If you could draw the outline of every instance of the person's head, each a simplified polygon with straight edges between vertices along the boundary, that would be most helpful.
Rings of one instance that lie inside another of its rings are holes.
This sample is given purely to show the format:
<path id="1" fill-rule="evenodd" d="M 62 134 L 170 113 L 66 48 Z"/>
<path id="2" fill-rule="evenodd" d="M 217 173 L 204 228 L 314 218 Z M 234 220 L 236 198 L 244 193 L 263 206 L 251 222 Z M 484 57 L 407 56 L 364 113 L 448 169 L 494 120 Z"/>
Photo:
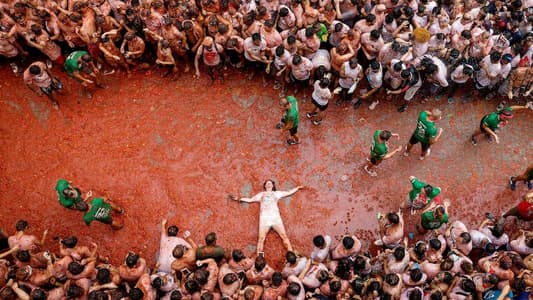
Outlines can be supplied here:
<path id="1" fill-rule="evenodd" d="M 29 69 L 30 74 L 34 75 L 38 75 L 41 74 L 42 70 L 41 69 L 38 65 L 31 65 Z"/>
<path id="2" fill-rule="evenodd" d="M 476 289 L 474 281 L 468 278 L 463 278 L 460 283 L 460 286 L 462 290 L 469 293 L 473 293 L 477 290 Z"/>
<path id="3" fill-rule="evenodd" d="M 224 274 L 222 282 L 226 285 L 230 285 L 237 281 L 238 280 L 238 276 L 234 273 L 229 273 L 225 275 Z"/>
<path id="4" fill-rule="evenodd" d="M 454 260 L 450 257 L 446 257 L 440 264 L 440 269 L 443 271 L 447 271 L 451 270 L 454 264 Z"/>
<path id="5" fill-rule="evenodd" d="M 409 273 L 411 281 L 415 282 L 419 282 L 423 278 L 423 274 L 419 268 L 411 269 Z"/>
<path id="6" fill-rule="evenodd" d="M 281 57 L 284 53 L 285 52 L 285 48 L 281 45 L 280 45 L 275 48 L 275 54 L 277 57 Z"/>
<path id="7" fill-rule="evenodd" d="M 529 248 L 533 248 L 533 235 L 529 234 L 530 235 L 526 235 L 525 242 L 526 246 Z"/>
<path id="8" fill-rule="evenodd" d="M 393 254 L 394 258 L 398 261 L 402 261 L 405 257 L 405 248 L 402 246 L 398 246 L 394 249 Z"/>
<path id="9" fill-rule="evenodd" d="M 282 7 L 279 12 L 280 17 L 285 17 L 289 15 L 289 9 L 286 7 Z"/>
<path id="10" fill-rule="evenodd" d="M 287 38 L 287 44 L 290 45 L 294 45 L 296 42 L 297 41 L 296 36 L 292 35 L 289 35 Z"/>
<path id="11" fill-rule="evenodd" d="M 311 38 L 315 33 L 315 31 L 313 27 L 307 27 L 305 30 L 305 37 L 307 38 Z"/>
<path id="12" fill-rule="evenodd" d="M 519 294 L 526 291 L 527 286 L 526 282 L 523 277 L 518 277 L 517 279 L 516 277 L 512 285 L 512 288 Z"/>
<path id="13" fill-rule="evenodd" d="M 338 32 L 337 33 L 342 31 L 343 27 L 343 24 L 339 22 L 340 23 L 336 23 L 334 27 L 334 32 Z"/>
<path id="14" fill-rule="evenodd" d="M 136 288 L 132 288 L 129 293 L 129 298 L 132 300 L 142 300 L 144 298 L 144 294 L 142 290 L 138 288 L 134 287 Z"/>
<path id="15" fill-rule="evenodd" d="M 34 288 L 36 289 L 33 289 L 30 295 L 30 300 L 46 300 L 47 298 L 47 293 L 43 290 L 39 288 Z"/>
<path id="16" fill-rule="evenodd" d="M 17 260 L 21 261 L 19 262 L 24 262 L 26 263 L 30 261 L 31 257 L 30 252 L 27 250 L 19 250 L 18 252 L 17 250 L 16 256 Z"/>
<path id="17" fill-rule="evenodd" d="M 354 260 L 353 263 L 353 268 L 355 272 L 361 271 L 365 269 L 366 265 L 366 261 L 365 257 L 361 256 L 362 255 L 357 255 Z"/>
<path id="18" fill-rule="evenodd" d="M 372 72 L 377 73 L 379 72 L 380 68 L 380 63 L 375 60 L 374 60 L 370 62 L 370 68 Z"/>
<path id="19" fill-rule="evenodd" d="M 263 187 L 265 191 L 277 191 L 275 181 L 271 179 L 267 179 L 263 184 Z M 294 59 L 293 60 L 294 62 Z"/>
<path id="20" fill-rule="evenodd" d="M 491 63 L 495 63 L 494 64 L 498 62 L 501 58 L 501 53 L 496 51 L 495 51 L 490 54 L 490 59 Z"/>
<path id="21" fill-rule="evenodd" d="M 467 244 L 471 242 L 471 236 L 468 231 L 467 233 L 466 231 L 460 234 L 458 240 L 461 244 Z"/>
<path id="22" fill-rule="evenodd" d="M 128 32 L 124 35 L 124 39 L 127 41 L 130 41 L 134 39 L 135 38 L 135 34 L 132 32 Z"/>
<path id="23" fill-rule="evenodd" d="M 329 286 L 331 293 L 337 293 L 339 292 L 341 288 L 341 284 L 340 280 L 332 280 L 329 282 Z"/>
<path id="24" fill-rule="evenodd" d="M 393 15 L 391 14 L 387 14 L 385 17 L 385 24 L 391 24 L 393 23 L 395 19 Z"/>
<path id="25" fill-rule="evenodd" d="M 180 300 L 182 299 L 182 295 L 181 291 L 177 290 L 175 290 L 171 292 L 170 296 L 170 300 Z"/>
<path id="26" fill-rule="evenodd" d="M 172 253 L 173 257 L 177 259 L 182 258 L 186 250 L 186 247 L 183 245 L 178 245 L 173 249 Z"/>
<path id="27" fill-rule="evenodd" d="M 391 44 L 391 49 L 396 52 L 399 52 L 401 46 L 400 43 L 396 42 L 398 41 L 393 41 Z M 402 62 L 397 62 L 400 63 Z"/>
<path id="28" fill-rule="evenodd" d="M 321 77 L 319 84 L 320 88 L 324 89 L 328 87 L 330 82 L 328 78 L 327 77 L 323 77 L 322 79 Z"/>
<path id="29" fill-rule="evenodd" d="M 399 224 L 400 220 L 399 215 L 395 212 L 389 212 L 387 215 L 387 220 L 388 220 L 390 224 Z M 386 141 L 389 140 L 392 135 L 389 131 L 385 130 L 380 134 L 380 138 Z M 384 134 L 384 136 L 381 135 Z"/>
<path id="30" fill-rule="evenodd" d="M 302 60 L 301 56 L 296 54 L 296 55 L 293 56 L 292 60 L 292 64 L 297 66 L 298 65 L 302 62 Z"/>
<path id="31" fill-rule="evenodd" d="M 376 21 L 376 16 L 373 14 L 371 13 L 366 16 L 365 20 L 368 26 L 369 25 L 374 25 Z"/>
<path id="32" fill-rule="evenodd" d="M 152 287 L 157 290 L 160 290 L 164 283 L 162 278 L 158 276 L 157 276 L 152 280 L 151 285 Z"/>
<path id="33" fill-rule="evenodd" d="M 293 282 L 288 285 L 287 290 L 288 293 L 293 296 L 297 296 L 300 293 L 301 289 L 300 285 L 295 282 Z"/>
<path id="34" fill-rule="evenodd" d="M 27 229 L 28 227 L 28 222 L 25 220 L 21 220 L 17 221 L 17 222 L 15 226 L 16 230 L 17 231 L 23 231 Z"/>
<path id="35" fill-rule="evenodd" d="M 313 243 L 315 247 L 322 249 L 326 246 L 325 240 L 323 236 L 322 235 L 318 235 L 313 238 Z"/>
<path id="36" fill-rule="evenodd" d="M 256 33 L 252 34 L 252 41 L 254 45 L 259 46 L 261 43 L 262 39 L 260 33 Z"/>
<path id="37" fill-rule="evenodd" d="M 189 278 L 185 283 L 185 287 L 186 291 L 190 294 L 193 294 L 201 290 L 201 288 L 199 284 L 194 278 Z"/>
<path id="38" fill-rule="evenodd" d="M 434 238 L 429 241 L 430 248 L 437 251 L 440 250 L 442 245 L 439 239 L 438 238 Z"/>
<path id="39" fill-rule="evenodd" d="M 499 261 L 499 267 L 505 270 L 509 270 L 512 266 L 512 260 L 509 256 L 505 255 L 506 256 L 502 256 Z"/>
<path id="40" fill-rule="evenodd" d="M 512 55 L 507 53 L 503 55 L 500 62 L 505 65 L 505 64 L 509 64 L 512 60 L 513 59 Z"/>
<path id="41" fill-rule="evenodd" d="M 198 269 L 194 272 L 193 276 L 194 278 L 198 283 L 201 286 L 207 283 L 209 275 L 209 273 L 207 270 L 203 269 Z"/>
<path id="42" fill-rule="evenodd" d="M 177 226 L 173 225 L 167 228 L 167 235 L 170 236 L 174 237 L 177 236 L 178 232 L 179 232 L 179 228 Z"/>
<path id="43" fill-rule="evenodd" d="M 125 262 L 127 266 L 127 267 L 132 268 L 138 263 L 139 257 L 138 255 L 130 251 L 126 257 Z"/>
<path id="44" fill-rule="evenodd" d="M 430 63 L 426 65 L 424 71 L 426 74 L 431 75 L 435 74 L 438 70 L 438 69 L 437 65 L 433 63 Z"/>
<path id="45" fill-rule="evenodd" d="M 400 283 L 400 279 L 398 275 L 394 273 L 389 273 L 385 275 L 384 279 L 387 284 L 391 286 L 395 286 Z"/>
<path id="46" fill-rule="evenodd" d="M 405 69 L 401 71 L 401 75 L 400 73 L 402 79 L 406 80 L 410 78 L 411 76 L 411 72 L 409 70 Z"/>
<path id="47" fill-rule="evenodd" d="M 266 261 L 264 257 L 262 256 L 258 256 L 255 258 L 254 265 L 254 266 L 257 271 L 261 271 L 265 268 L 266 264 Z"/>
<path id="48" fill-rule="evenodd" d="M 76 275 L 80 274 L 83 272 L 84 268 L 84 266 L 79 263 L 74 261 L 74 262 L 69 263 L 68 268 L 68 270 L 71 274 Z"/>
<path id="49" fill-rule="evenodd" d="M 329 272 L 323 269 L 318 272 L 317 271 L 316 278 L 317 280 L 322 283 L 326 282 L 329 278 Z"/>
<path id="50" fill-rule="evenodd" d="M 474 72 L 473 66 L 472 68 L 470 65 L 464 64 L 463 67 L 463 74 L 470 76 L 472 76 Z"/>
<path id="51" fill-rule="evenodd" d="M 436 218 L 440 220 L 444 215 L 445 214 L 445 210 L 443 206 L 440 206 L 436 208 L 435 211 L 434 215 L 435 217 Z"/>
<path id="52" fill-rule="evenodd" d="M 425 242 L 420 241 L 416 243 L 413 249 L 416 255 L 420 257 L 424 256 L 427 250 L 427 246 Z"/>
<path id="53" fill-rule="evenodd" d="M 376 41 L 380 38 L 380 34 L 381 35 L 379 31 L 374 29 L 370 33 L 370 38 L 372 41 Z"/>
<path id="54" fill-rule="evenodd" d="M 64 247 L 68 248 L 72 248 L 76 247 L 78 241 L 76 236 L 70 236 L 63 239 L 62 238 L 61 243 Z"/>
<path id="55" fill-rule="evenodd" d="M 358 66 L 358 61 L 356 57 L 357 56 L 353 56 L 353 57 L 349 59 L 349 65 L 351 69 L 356 68 L 357 64 Z"/>
<path id="56" fill-rule="evenodd" d="M 217 237 L 215 232 L 211 232 L 206 235 L 205 240 L 206 245 L 210 246 L 214 246 L 216 245 Z"/>
<path id="57" fill-rule="evenodd" d="M 232 252 L 232 258 L 235 262 L 239 262 L 246 257 L 243 252 L 239 249 L 234 249 Z"/>
<path id="58" fill-rule="evenodd" d="M 253 300 L 255 297 L 255 293 L 253 289 L 251 288 L 247 288 L 246 290 L 245 288 L 244 295 L 244 299 L 247 300 Z"/>
<path id="59" fill-rule="evenodd" d="M 412 289 L 409 295 L 408 299 L 411 300 L 422 300 L 422 294 L 420 290 L 418 289 Z"/>
<path id="60" fill-rule="evenodd" d="M 352 249 L 355 243 L 354 239 L 350 236 L 344 236 L 342 240 L 343 247 L 348 250 Z"/>
<path id="61" fill-rule="evenodd" d="M 403 70 L 403 64 L 400 60 L 400 62 L 396 62 L 393 66 L 393 70 L 396 72 L 399 72 Z"/>
<path id="62" fill-rule="evenodd" d="M 461 33 L 461 37 L 467 40 L 470 40 L 472 37 L 471 31 L 469 30 L 463 30 Z"/>
<path id="63" fill-rule="evenodd" d="M 102 285 L 111 282 L 111 274 L 109 269 L 105 268 L 99 268 L 96 275 L 96 278 L 99 284 Z"/>
<path id="64" fill-rule="evenodd" d="M 474 267 L 472 263 L 468 261 L 464 260 L 463 260 L 460 265 L 461 270 L 466 274 L 470 274 L 474 271 Z"/>
<path id="65" fill-rule="evenodd" d="M 84 290 L 83 288 L 73 283 L 71 283 L 66 292 L 66 297 L 69 299 L 74 299 L 83 296 Z M 131 299 L 134 300 L 140 300 L 137 298 L 135 299 L 130 296 Z"/>
<path id="66" fill-rule="evenodd" d="M 346 53 L 348 51 L 348 47 L 344 44 L 341 44 L 336 47 L 337 53 L 342 55 Z"/>
<path id="67" fill-rule="evenodd" d="M 442 300 L 443 296 L 442 292 L 439 290 L 437 290 L 432 292 L 429 298 L 431 299 L 429 300 Z"/>
<path id="68" fill-rule="evenodd" d="M 281 286 L 281 285 L 283 281 L 283 276 L 281 272 L 274 272 L 272 276 L 272 285 L 276 287 Z"/>

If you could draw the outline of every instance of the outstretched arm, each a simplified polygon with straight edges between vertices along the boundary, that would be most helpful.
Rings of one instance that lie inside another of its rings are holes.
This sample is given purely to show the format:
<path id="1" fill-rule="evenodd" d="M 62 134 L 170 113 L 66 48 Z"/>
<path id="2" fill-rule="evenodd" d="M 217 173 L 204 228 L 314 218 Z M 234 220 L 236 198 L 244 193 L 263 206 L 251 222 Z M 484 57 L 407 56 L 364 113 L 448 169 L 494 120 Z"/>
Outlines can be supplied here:
<path id="1" fill-rule="evenodd" d="M 261 197 L 263 193 L 262 191 L 251 198 L 248 198 L 244 197 L 236 199 L 238 201 L 251 203 L 252 202 L 259 202 L 261 199 Z"/>
<path id="2" fill-rule="evenodd" d="M 281 195 L 281 198 L 290 196 L 297 192 L 299 190 L 304 188 L 304 186 L 297 186 L 297 187 L 292 189 L 288 191 L 280 191 Z"/>

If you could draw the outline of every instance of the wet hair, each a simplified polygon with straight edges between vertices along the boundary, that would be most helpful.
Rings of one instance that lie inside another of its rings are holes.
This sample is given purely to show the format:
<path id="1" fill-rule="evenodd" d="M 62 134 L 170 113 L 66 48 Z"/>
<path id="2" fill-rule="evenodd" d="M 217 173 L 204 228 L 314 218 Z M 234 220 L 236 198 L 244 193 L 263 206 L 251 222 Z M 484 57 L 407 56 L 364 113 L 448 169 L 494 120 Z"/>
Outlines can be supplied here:
<path id="1" fill-rule="evenodd" d="M 326 282 L 329 278 L 329 272 L 323 269 L 317 273 L 317 277 L 316 277 L 318 281 L 322 283 Z"/>
<path id="2" fill-rule="evenodd" d="M 211 232 L 206 235 L 205 240 L 206 245 L 211 245 L 209 246 L 215 245 L 217 238 L 216 234 L 215 232 Z"/>
<path id="3" fill-rule="evenodd" d="M 74 261 L 74 262 L 69 263 L 68 267 L 68 271 L 74 275 L 77 275 L 83 272 L 84 268 L 84 266 L 79 263 Z"/>
<path id="4" fill-rule="evenodd" d="M 423 274 L 420 269 L 416 268 L 417 269 L 412 269 L 410 272 L 410 278 L 413 282 L 417 282 L 421 280 L 423 278 Z"/>
<path id="5" fill-rule="evenodd" d="M 250 288 L 246 288 L 248 289 L 245 289 L 244 294 L 244 299 L 246 300 L 250 300 L 254 299 L 255 293 L 256 292 L 252 289 Z"/>
<path id="6" fill-rule="evenodd" d="M 178 245 L 173 249 L 172 254 L 172 256 L 177 259 L 183 257 L 185 250 L 185 246 L 183 245 Z"/>
<path id="7" fill-rule="evenodd" d="M 130 268 L 134 267 L 137 263 L 139 259 L 139 256 L 137 254 L 130 252 L 127 256 L 125 260 L 126 265 Z"/>
<path id="8" fill-rule="evenodd" d="M 14 291 L 11 287 L 7 287 L 7 286 L 1 289 L 0 290 L 0 299 L 11 300 L 17 300 L 18 298 L 17 294 Z"/>
<path id="9" fill-rule="evenodd" d="M 17 260 L 21 261 L 22 262 L 29 262 L 31 258 L 29 251 L 25 250 L 19 250 L 16 255 Z"/>
<path id="10" fill-rule="evenodd" d="M 385 282 L 391 286 L 396 286 L 400 281 L 400 279 L 398 275 L 394 273 L 387 273 L 384 278 Z"/>
<path id="11" fill-rule="evenodd" d="M 391 24 L 394 20 L 394 16 L 391 14 L 387 14 L 385 17 L 385 23 L 387 24 Z"/>
<path id="12" fill-rule="evenodd" d="M 429 244 L 432 249 L 437 250 L 441 249 L 442 245 L 441 241 L 439 239 L 435 238 L 434 238 L 429 241 Z"/>
<path id="13" fill-rule="evenodd" d="M 413 289 L 409 294 L 409 300 L 421 300 L 422 298 L 422 294 L 420 290 L 418 289 Z"/>
<path id="14" fill-rule="evenodd" d="M 299 65 L 301 63 L 302 59 L 300 55 L 294 55 L 292 59 L 292 64 L 295 65 Z"/>
<path id="15" fill-rule="evenodd" d="M 69 236 L 64 239 L 61 240 L 61 244 L 65 246 L 67 248 L 73 248 L 77 245 L 78 239 L 77 241 L 77 237 L 73 236 Z"/>
<path id="16" fill-rule="evenodd" d="M 411 73 L 409 70 L 405 69 L 403 70 L 402 70 L 401 74 L 401 78 L 404 79 L 410 78 L 409 77 Z"/>
<path id="17" fill-rule="evenodd" d="M 470 236 L 469 232 L 463 232 L 460 234 L 461 240 L 462 238 L 463 243 L 467 244 L 468 243 L 471 241 L 471 234 Z"/>
<path id="18" fill-rule="evenodd" d="M 178 232 L 179 232 L 179 228 L 177 226 L 173 225 L 167 228 L 167 235 L 170 236 L 174 237 L 177 236 Z"/>
<path id="19" fill-rule="evenodd" d="M 322 88 L 326 88 L 328 87 L 330 82 L 328 78 L 325 77 L 320 79 L 319 86 Z"/>
<path id="20" fill-rule="evenodd" d="M 496 249 L 495 245 L 489 242 L 489 243 L 486 244 L 484 248 L 485 252 L 490 255 L 491 254 L 495 252 L 496 250 Z"/>
<path id="21" fill-rule="evenodd" d="M 399 246 L 394 249 L 393 254 L 394 258 L 399 261 L 403 260 L 405 256 L 405 248 L 401 246 Z"/>
<path id="22" fill-rule="evenodd" d="M 470 274 L 474 271 L 474 267 L 472 263 L 468 261 L 462 261 L 460 265 L 461 270 L 466 274 Z"/>
<path id="23" fill-rule="evenodd" d="M 351 271 L 352 265 L 351 261 L 347 258 L 343 258 L 338 262 L 337 267 L 335 270 L 335 275 L 343 279 L 344 279 L 348 280 L 351 276 Z"/>
<path id="24" fill-rule="evenodd" d="M 89 300 L 106 300 L 108 299 L 108 295 L 104 291 L 100 290 L 96 291 L 92 291 L 88 293 L 87 298 Z"/>
<path id="25" fill-rule="evenodd" d="M 423 242 L 419 242 L 417 243 L 416 243 L 413 249 L 415 253 L 419 258 L 423 256 L 426 252 L 427 251 L 427 247 L 425 243 Z"/>
<path id="26" fill-rule="evenodd" d="M 526 292 L 525 291 L 527 287 L 525 280 L 521 277 L 517 278 L 516 278 L 513 283 L 512 286 L 515 291 L 519 293 L 524 292 Z"/>
<path id="27" fill-rule="evenodd" d="M 463 66 L 463 74 L 468 75 L 472 75 L 474 73 L 474 69 L 469 65 L 465 64 Z"/>
<path id="28" fill-rule="evenodd" d="M 533 248 L 533 239 L 532 237 L 528 237 L 527 239 L 526 237 L 525 243 L 528 248 Z"/>
<path id="29" fill-rule="evenodd" d="M 446 36 L 445 35 L 445 34 L 440 32 L 436 34 L 436 38 L 439 40 L 444 40 Z"/>
<path id="30" fill-rule="evenodd" d="M 440 269 L 444 271 L 448 271 L 452 269 L 454 264 L 454 262 L 452 258 L 450 257 L 448 257 L 442 261 L 440 265 Z"/>
<path id="31" fill-rule="evenodd" d="M 380 66 L 379 62 L 378 62 L 374 60 L 370 62 L 370 68 L 373 70 L 379 70 Z"/>
<path id="32" fill-rule="evenodd" d="M 31 65 L 33 66 L 30 66 L 29 70 L 31 75 L 37 75 L 41 73 L 41 69 L 40 67 L 36 65 Z"/>
<path id="33" fill-rule="evenodd" d="M 272 285 L 277 287 L 281 285 L 283 281 L 283 276 L 281 272 L 274 272 L 272 276 Z"/>
<path id="34" fill-rule="evenodd" d="M 28 228 L 28 222 L 25 220 L 20 220 L 18 221 L 17 222 L 15 226 L 16 230 L 17 231 L 22 231 Z"/>
<path id="35" fill-rule="evenodd" d="M 463 278 L 465 279 L 462 279 L 461 284 L 460 282 L 461 289 L 469 293 L 474 293 L 476 290 L 475 284 L 473 280 L 467 278 Z"/>
<path id="36" fill-rule="evenodd" d="M 240 249 L 234 249 L 232 252 L 232 258 L 235 262 L 239 262 L 246 257 Z"/>
<path id="37" fill-rule="evenodd" d="M 499 265 L 502 269 L 507 270 L 511 268 L 512 264 L 512 259 L 508 256 L 504 256 L 500 258 Z"/>
<path id="38" fill-rule="evenodd" d="M 286 254 L 286 259 L 288 263 L 292 264 L 296 262 L 297 261 L 297 257 L 295 253 L 291 251 L 288 251 Z"/>
<path id="39" fill-rule="evenodd" d="M 99 284 L 102 285 L 111 282 L 111 274 L 109 269 L 105 268 L 99 268 L 96 275 L 96 278 Z"/>
<path id="40" fill-rule="evenodd" d="M 430 296 L 429 299 L 432 300 L 441 300 L 443 297 L 443 295 L 441 291 L 439 290 L 435 291 L 433 291 Z"/>
<path id="41" fill-rule="evenodd" d="M 186 290 L 189 294 L 193 294 L 201 290 L 201 288 L 197 281 L 193 279 L 188 279 L 185 283 L 185 288 Z"/>
<path id="42" fill-rule="evenodd" d="M 497 238 L 501 237 L 504 233 L 504 229 L 502 224 L 497 224 L 490 228 L 490 230 L 493 236 Z M 501 111 L 505 111 L 507 110 L 503 110 Z"/>
<path id="43" fill-rule="evenodd" d="M 499 280 L 499 278 L 494 274 L 489 274 L 491 273 L 487 274 L 487 277 L 485 281 L 488 283 L 492 285 L 494 285 L 498 284 Z"/>
<path id="44" fill-rule="evenodd" d="M 397 213 L 395 212 L 391 212 L 387 214 L 387 218 L 390 223 L 395 224 L 399 224 L 400 220 L 400 219 Z M 385 140 L 389 140 L 392 135 L 390 131 L 385 130 L 381 132 L 380 137 L 381 138 Z M 384 135 L 382 138 L 381 134 L 385 134 Z"/>
<path id="45" fill-rule="evenodd" d="M 199 269 L 194 272 L 194 277 L 199 284 L 202 285 L 206 284 L 208 280 L 209 274 L 209 273 L 207 270 L 203 269 Z"/>
<path id="46" fill-rule="evenodd" d="M 144 294 L 142 290 L 138 288 L 132 288 L 129 293 L 129 295 L 128 295 L 131 300 L 140 300 L 144 298 Z"/>
<path id="47" fill-rule="evenodd" d="M 349 250 L 353 248 L 355 242 L 353 238 L 350 236 L 346 236 L 342 238 L 342 243 L 344 247 L 345 248 Z"/>
<path id="48" fill-rule="evenodd" d="M 376 280 L 372 280 L 369 284 L 367 288 L 367 294 L 370 293 L 378 294 L 375 296 L 381 295 L 382 291 L 382 288 L 380 282 Z"/>
<path id="49" fill-rule="evenodd" d="M 156 277 L 152 280 L 151 285 L 154 289 L 159 290 L 163 285 L 163 281 L 161 277 L 158 276 Z"/>
<path id="50" fill-rule="evenodd" d="M 371 13 L 367 15 L 365 19 L 367 23 L 368 22 L 372 22 L 376 21 L 376 16 L 373 14 Z M 338 24 L 340 24 L 339 22 Z"/>
<path id="51" fill-rule="evenodd" d="M 281 45 L 279 47 L 278 45 L 275 49 L 275 55 L 278 56 L 282 56 L 284 53 L 285 52 L 285 48 Z"/>
<path id="52" fill-rule="evenodd" d="M 200 297 L 201 300 L 212 300 L 214 299 L 214 295 L 210 292 L 207 292 L 203 293 Z"/>
<path id="53" fill-rule="evenodd" d="M 272 19 L 268 19 L 270 20 L 266 20 L 264 24 L 267 27 L 273 27 L 275 25 L 275 21 Z"/>
<path id="54" fill-rule="evenodd" d="M 255 33 L 253 34 L 252 35 L 252 40 L 255 41 L 261 41 L 261 37 L 260 33 Z"/>
<path id="55" fill-rule="evenodd" d="M 496 51 L 495 51 L 490 54 L 490 58 L 491 62 L 495 62 L 494 63 L 500 60 L 501 58 L 501 53 Z"/>
<path id="56" fill-rule="evenodd" d="M 444 207 L 440 206 L 436 208 L 435 212 L 440 214 L 443 215 L 445 214 L 445 210 Z"/>
<path id="57" fill-rule="evenodd" d="M 47 299 L 47 295 L 45 291 L 39 288 L 35 288 L 31 293 L 31 300 L 45 300 Z"/>
<path id="58" fill-rule="evenodd" d="M 66 297 L 69 298 L 75 298 L 80 297 L 83 295 L 84 291 L 85 290 L 81 287 L 75 284 L 71 284 L 67 290 L 66 293 Z M 132 299 L 133 300 L 137 300 L 132 297 L 130 296 Z"/>
<path id="59" fill-rule="evenodd" d="M 305 37 L 309 37 L 308 38 L 314 35 L 315 33 L 314 29 L 311 27 L 309 27 L 305 29 Z"/>
<path id="60" fill-rule="evenodd" d="M 358 295 L 362 295 L 362 293 L 364 289 L 365 282 L 362 278 L 358 277 L 350 282 L 350 285 L 353 291 Z"/>
<path id="61" fill-rule="evenodd" d="M 461 32 L 461 36 L 466 39 L 470 39 L 472 38 L 472 34 L 471 34 L 470 30 L 464 30 Z"/>
<path id="62" fill-rule="evenodd" d="M 237 275 L 234 273 L 229 273 L 225 275 L 224 275 L 222 280 L 224 284 L 229 285 L 237 281 L 238 279 Z"/>
<path id="63" fill-rule="evenodd" d="M 267 179 L 269 180 L 265 180 L 263 184 L 263 189 L 266 190 L 266 183 L 270 181 L 272 183 L 273 187 L 272 186 L 272 191 L 276 191 L 277 190 L 275 181 L 271 179 Z"/>
<path id="64" fill-rule="evenodd" d="M 100 41 L 104 43 L 105 43 L 109 41 L 109 37 L 106 35 L 102 35 L 104 36 L 101 36 Z"/>
<path id="65" fill-rule="evenodd" d="M 293 35 L 289 35 L 287 38 L 287 43 L 290 45 L 294 44 L 296 41 L 296 37 Z"/>
<path id="66" fill-rule="evenodd" d="M 338 280 L 331 280 L 329 283 L 329 287 L 331 292 L 334 293 L 336 293 L 340 291 L 341 287 L 341 282 Z"/>
<path id="67" fill-rule="evenodd" d="M 258 256 L 255 258 L 254 265 L 255 269 L 258 271 L 260 271 L 264 269 L 266 265 L 266 259 L 262 256 Z"/>
<path id="68" fill-rule="evenodd" d="M 279 16 L 282 17 L 287 17 L 285 16 L 289 15 L 289 9 L 286 7 L 282 7 L 279 12 Z"/>
<path id="69" fill-rule="evenodd" d="M 287 292 L 291 295 L 295 296 L 299 294 L 301 290 L 301 289 L 300 285 L 294 282 L 293 282 L 289 284 L 287 288 Z"/>
<path id="70" fill-rule="evenodd" d="M 323 236 L 322 235 L 318 235 L 313 238 L 313 242 L 314 246 L 318 248 L 322 248 L 325 244 L 325 240 Z"/>
<path id="71" fill-rule="evenodd" d="M 403 68 L 403 64 L 402 62 L 398 62 L 393 65 L 393 70 L 397 72 L 401 71 Z"/>
<path id="72" fill-rule="evenodd" d="M 354 272 L 356 272 L 364 270 L 366 265 L 366 260 L 363 256 L 359 255 L 354 259 L 353 264 Z"/>
<path id="73" fill-rule="evenodd" d="M 180 300 L 182 299 L 182 295 L 181 291 L 177 290 L 175 290 L 171 292 L 170 296 L 170 300 Z"/>
<path id="74" fill-rule="evenodd" d="M 433 74 L 438 71 L 438 69 L 437 65 L 436 65 L 432 63 L 428 65 L 425 68 L 425 72 L 428 74 Z"/>
<path id="75" fill-rule="evenodd" d="M 374 29 L 374 31 L 373 29 L 370 33 L 370 38 L 376 40 L 374 39 L 379 39 L 380 35 L 380 32 L 379 31 Z"/>

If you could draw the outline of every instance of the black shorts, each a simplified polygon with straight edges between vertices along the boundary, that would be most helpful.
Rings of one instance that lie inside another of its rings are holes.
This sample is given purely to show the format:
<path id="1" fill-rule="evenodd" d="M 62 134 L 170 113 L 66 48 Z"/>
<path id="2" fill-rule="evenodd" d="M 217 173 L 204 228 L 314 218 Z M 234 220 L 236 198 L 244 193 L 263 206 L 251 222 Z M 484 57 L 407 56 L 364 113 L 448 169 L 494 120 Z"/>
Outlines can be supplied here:
<path id="1" fill-rule="evenodd" d="M 298 126 L 296 126 L 292 127 L 289 131 L 291 136 L 292 136 L 296 135 L 298 130 Z"/>
<path id="2" fill-rule="evenodd" d="M 488 134 L 487 130 L 485 129 L 483 125 L 484 125 L 484 123 L 485 117 L 483 117 L 480 122 L 480 127 L 479 127 L 481 132 L 487 134 Z"/>
<path id="3" fill-rule="evenodd" d="M 418 140 L 414 134 L 410 137 L 409 144 L 414 145 L 418 143 L 420 143 L 422 148 L 422 152 L 426 152 L 430 147 L 430 144 L 428 143 L 424 143 Z"/>
<path id="4" fill-rule="evenodd" d="M 50 85 L 47 87 L 41 87 L 40 89 L 44 94 L 49 95 L 54 91 L 56 91 L 62 89 L 63 87 L 62 83 L 56 78 L 53 78 Z"/>
<path id="5" fill-rule="evenodd" d="M 295 78 L 294 77 L 291 71 L 289 74 L 290 81 L 294 83 L 299 83 L 305 85 L 309 85 L 309 78 L 304 80 L 299 80 Z"/>
<path id="6" fill-rule="evenodd" d="M 379 158 L 379 160 L 377 157 L 371 156 L 370 161 L 373 165 L 379 165 L 383 160 L 383 158 Z"/>
<path id="7" fill-rule="evenodd" d="M 328 103 L 324 105 L 320 105 L 312 96 L 311 99 L 312 97 L 312 102 L 320 111 L 324 111 L 328 108 L 329 102 Z"/>

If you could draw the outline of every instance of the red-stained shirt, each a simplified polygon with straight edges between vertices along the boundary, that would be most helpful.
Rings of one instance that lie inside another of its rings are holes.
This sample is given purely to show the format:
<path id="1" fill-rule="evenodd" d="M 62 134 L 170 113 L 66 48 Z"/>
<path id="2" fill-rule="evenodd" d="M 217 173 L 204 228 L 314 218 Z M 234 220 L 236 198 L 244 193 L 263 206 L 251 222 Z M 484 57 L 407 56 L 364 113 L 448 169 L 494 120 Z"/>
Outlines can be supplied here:
<path id="1" fill-rule="evenodd" d="M 528 202 L 529 201 L 523 201 L 518 204 L 517 208 L 521 218 L 527 221 L 532 221 L 533 219 L 533 204 Z"/>

